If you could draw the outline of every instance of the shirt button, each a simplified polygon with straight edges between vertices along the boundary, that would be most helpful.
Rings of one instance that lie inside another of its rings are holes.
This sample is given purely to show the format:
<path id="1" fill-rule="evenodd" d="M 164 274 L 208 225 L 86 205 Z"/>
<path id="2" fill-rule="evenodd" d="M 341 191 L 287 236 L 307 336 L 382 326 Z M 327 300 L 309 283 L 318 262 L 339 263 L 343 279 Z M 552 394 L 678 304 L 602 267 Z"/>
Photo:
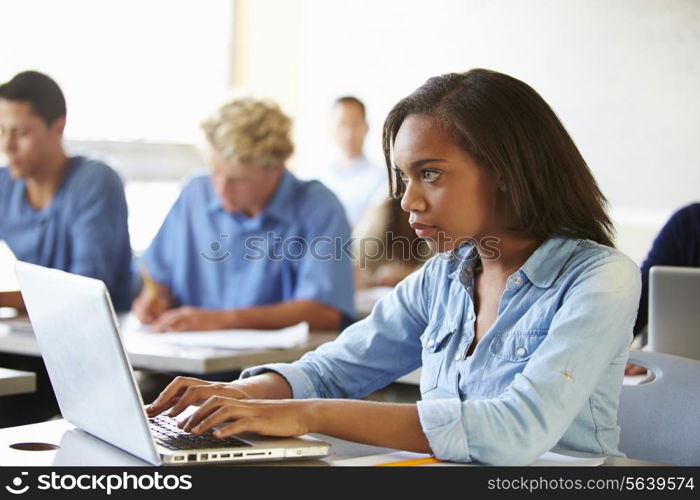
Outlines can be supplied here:
<path id="1" fill-rule="evenodd" d="M 522 282 L 521 276 L 517 275 L 513 278 L 513 283 L 516 285 L 520 285 Z"/>
<path id="2" fill-rule="evenodd" d="M 516 354 L 519 356 L 524 356 L 527 352 L 526 348 L 520 347 L 516 350 Z"/>
<path id="3" fill-rule="evenodd" d="M 432 339 L 430 339 L 427 344 L 429 348 L 430 347 L 433 347 L 435 345 L 435 341 Z"/>
<path id="4" fill-rule="evenodd" d="M 461 358 L 461 354 L 456 354 L 454 358 L 455 361 L 459 361 Z"/>
<path id="5" fill-rule="evenodd" d="M 470 311 L 467 315 L 467 319 L 470 320 L 470 321 L 474 319 L 474 314 Z"/>

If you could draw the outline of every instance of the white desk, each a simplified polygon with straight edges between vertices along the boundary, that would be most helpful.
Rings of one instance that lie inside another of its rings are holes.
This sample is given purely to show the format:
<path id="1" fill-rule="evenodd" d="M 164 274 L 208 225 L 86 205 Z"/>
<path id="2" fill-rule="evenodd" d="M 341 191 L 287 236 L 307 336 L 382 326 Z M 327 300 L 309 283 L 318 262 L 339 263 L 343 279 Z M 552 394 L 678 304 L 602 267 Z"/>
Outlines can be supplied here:
<path id="1" fill-rule="evenodd" d="M 0 368 L 0 396 L 13 395 L 34 392 L 36 389 L 36 377 L 34 373 L 22 371 Z"/>
<path id="2" fill-rule="evenodd" d="M 239 370 L 248 367 L 266 363 L 294 361 L 307 352 L 337 337 L 337 332 L 311 332 L 307 342 L 296 347 L 287 349 L 241 350 L 233 350 L 205 347 L 186 347 L 166 345 L 155 342 L 151 343 L 146 341 L 132 342 L 127 339 L 126 345 L 130 360 L 134 368 L 156 371 L 201 374 Z M 25 320 L 11 319 L 13 320 L 0 320 L 0 351 L 10 353 L 40 357 L 40 349 L 29 323 Z"/>
<path id="3" fill-rule="evenodd" d="M 147 466 L 151 465 L 136 457 L 104 442 L 77 429 L 65 420 L 56 420 L 37 424 L 0 429 L 0 466 L 121 466 Z M 396 450 L 365 445 L 342 440 L 322 435 L 313 435 L 332 444 L 330 455 L 321 459 L 259 462 L 247 462 L 240 465 L 265 465 L 278 466 L 313 465 L 328 466 L 337 465 L 349 459 L 379 455 L 395 452 Z M 603 466 L 631 466 L 660 465 L 648 462 L 619 458 L 606 458 Z M 55 449 L 44 451 L 29 451 L 14 449 L 9 446 L 19 443 L 41 443 L 53 445 Z M 471 465 L 469 464 L 439 464 L 443 465 Z"/>

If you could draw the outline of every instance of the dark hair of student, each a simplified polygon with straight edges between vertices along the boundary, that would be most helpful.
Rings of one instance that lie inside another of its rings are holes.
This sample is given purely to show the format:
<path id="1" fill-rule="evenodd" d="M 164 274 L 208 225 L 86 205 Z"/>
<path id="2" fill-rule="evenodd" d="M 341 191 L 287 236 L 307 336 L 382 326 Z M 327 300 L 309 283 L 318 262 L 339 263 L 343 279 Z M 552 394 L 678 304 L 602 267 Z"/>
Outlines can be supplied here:
<path id="1" fill-rule="evenodd" d="M 361 111 L 363 119 L 366 119 L 366 111 L 364 103 L 359 99 L 353 96 L 344 96 L 337 98 L 333 105 L 341 105 L 339 104 L 348 105 L 355 105 L 359 107 Z"/>
<path id="2" fill-rule="evenodd" d="M 591 240 L 613 247 L 614 228 L 606 212 L 607 201 L 575 144 L 554 112 L 538 93 L 524 82 L 504 74 L 484 69 L 473 69 L 464 73 L 453 73 L 431 78 L 414 92 L 397 103 L 386 118 L 383 131 L 383 148 L 390 179 L 391 196 L 401 197 L 403 185 L 394 173 L 391 156 L 394 141 L 403 121 L 410 115 L 419 114 L 436 118 L 459 146 L 472 155 L 481 166 L 500 176 L 506 189 L 515 224 L 510 229 L 541 238 L 558 235 Z"/>
<path id="3" fill-rule="evenodd" d="M 25 71 L 14 76 L 10 81 L 0 85 L 0 98 L 12 101 L 24 101 L 30 103 L 33 111 L 45 121 L 47 125 L 51 125 L 56 119 L 66 116 L 66 103 L 63 93 L 55 81 L 45 74 L 35 71 Z"/>

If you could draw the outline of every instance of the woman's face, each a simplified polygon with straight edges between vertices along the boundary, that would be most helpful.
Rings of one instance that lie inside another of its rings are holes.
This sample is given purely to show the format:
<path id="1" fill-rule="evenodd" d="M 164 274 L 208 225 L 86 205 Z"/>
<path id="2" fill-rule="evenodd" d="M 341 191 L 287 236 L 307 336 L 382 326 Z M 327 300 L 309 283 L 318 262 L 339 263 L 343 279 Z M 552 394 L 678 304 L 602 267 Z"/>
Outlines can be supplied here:
<path id="1" fill-rule="evenodd" d="M 495 175 L 478 165 L 471 155 L 456 145 L 437 119 L 425 115 L 409 115 L 402 124 L 394 142 L 394 158 L 397 175 L 405 183 L 405 191 L 401 201 L 402 209 L 410 213 L 409 221 L 419 237 L 424 238 L 437 253 L 451 250 L 471 239 L 479 240 L 488 236 L 499 236 L 506 226 L 498 201 L 503 194 L 499 189 L 499 182 Z"/>

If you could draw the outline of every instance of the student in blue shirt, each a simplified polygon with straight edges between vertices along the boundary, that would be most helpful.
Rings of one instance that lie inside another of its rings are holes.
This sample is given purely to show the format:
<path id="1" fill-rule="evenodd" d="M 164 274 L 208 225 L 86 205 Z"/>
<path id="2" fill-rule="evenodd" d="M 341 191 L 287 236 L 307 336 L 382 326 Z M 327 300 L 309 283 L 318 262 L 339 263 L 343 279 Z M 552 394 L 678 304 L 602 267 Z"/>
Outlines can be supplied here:
<path id="1" fill-rule="evenodd" d="M 0 149 L 8 161 L 8 166 L 0 169 L 0 239 L 5 241 L 19 260 L 96 278 L 105 282 L 117 310 L 128 310 L 131 303 L 131 251 L 127 221 L 127 208 L 123 185 L 117 173 L 104 163 L 84 156 L 67 156 L 61 143 L 66 122 L 66 103 L 61 89 L 50 77 L 35 71 L 26 71 L 18 74 L 7 83 L 0 85 Z M 0 398 L 0 427 L 43 421 L 60 412 L 41 358 L 0 353 L 0 366 L 35 372 L 37 376 L 37 389 L 34 393 Z M 0 305 L 23 308 L 20 292 L 2 294 Z"/>
<path id="2" fill-rule="evenodd" d="M 388 168 L 393 169 L 393 187 L 417 234 L 440 253 L 378 303 L 369 317 L 347 328 L 336 341 L 324 345 L 291 364 L 272 364 L 243 371 L 240 380 L 221 385 L 183 376 L 175 379 L 147 409 L 150 416 L 168 409 L 175 416 L 195 402 L 203 405 L 180 425 L 195 435 L 222 423 L 215 436 L 251 431 L 280 437 L 318 432 L 362 443 L 434 454 L 438 459 L 495 464 L 527 464 L 549 449 L 619 456 L 618 400 L 640 291 L 638 266 L 613 247 L 611 223 L 605 211 L 605 199 L 582 157 L 553 111 L 531 87 L 509 76 L 479 68 L 468 72 L 434 77 L 394 107 L 385 121 L 383 145 Z M 356 400 L 421 366 L 421 400 L 415 404 L 398 404 Z"/>
<path id="3" fill-rule="evenodd" d="M 202 330 L 236 328 L 281 328 L 306 320 L 312 329 L 337 329 L 354 317 L 354 288 L 350 257 L 343 249 L 350 239 L 350 229 L 341 204 L 327 188 L 317 181 L 301 181 L 285 168 L 285 162 L 292 155 L 291 121 L 274 103 L 248 98 L 227 102 L 202 124 L 208 144 L 209 174 L 196 176 L 187 183 L 143 258 L 149 284 L 134 303 L 133 310 L 142 322 L 152 325 L 155 331 Z"/>
<path id="4" fill-rule="evenodd" d="M 0 170 L 0 237 L 7 243 L 19 260 L 96 278 L 105 282 L 117 310 L 128 310 L 131 302 L 131 251 L 127 221 L 127 207 L 122 183 L 116 172 L 102 162 L 82 156 L 67 157 L 62 145 L 63 132 L 66 122 L 66 103 L 59 87 L 49 76 L 33 71 L 25 71 L 0 87 L 0 149 L 10 164 Z"/>

